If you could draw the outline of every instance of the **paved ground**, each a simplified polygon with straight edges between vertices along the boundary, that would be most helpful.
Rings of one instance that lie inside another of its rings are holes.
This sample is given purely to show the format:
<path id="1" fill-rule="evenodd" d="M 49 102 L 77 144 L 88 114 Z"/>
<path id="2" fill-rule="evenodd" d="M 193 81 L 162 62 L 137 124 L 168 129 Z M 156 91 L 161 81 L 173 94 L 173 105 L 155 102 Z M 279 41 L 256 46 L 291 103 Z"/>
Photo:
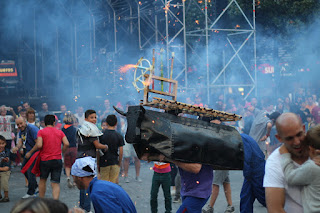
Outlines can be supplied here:
<path id="1" fill-rule="evenodd" d="M 143 162 L 141 165 L 141 177 L 143 182 L 139 183 L 134 180 L 135 174 L 134 165 L 130 165 L 129 173 L 130 179 L 130 183 L 124 183 L 123 177 L 120 177 L 120 184 L 128 193 L 136 206 L 137 212 L 140 213 L 150 213 L 149 199 L 150 197 L 151 181 L 153 173 L 151 169 L 154 164 Z M 10 180 L 10 203 L 0 203 L 0 213 L 8 213 L 12 207 L 26 192 L 24 177 L 18 168 L 13 168 Z M 78 206 L 79 190 L 75 188 L 71 189 L 68 189 L 65 175 L 62 175 L 61 180 L 61 189 L 60 200 L 66 203 L 70 208 Z M 243 179 L 242 175 L 242 171 L 230 171 L 230 176 L 231 182 L 233 203 L 236 209 L 236 212 L 239 212 L 240 193 Z M 223 213 L 227 204 L 222 190 L 220 188 L 220 194 L 216 202 L 215 209 L 215 213 Z M 159 213 L 164 212 L 164 200 L 161 188 L 158 198 L 159 205 L 158 210 Z M 254 206 L 254 213 L 267 213 L 266 209 L 256 202 Z M 46 196 L 52 198 L 50 186 L 48 183 Z M 179 203 L 173 203 L 173 213 L 179 208 Z"/>

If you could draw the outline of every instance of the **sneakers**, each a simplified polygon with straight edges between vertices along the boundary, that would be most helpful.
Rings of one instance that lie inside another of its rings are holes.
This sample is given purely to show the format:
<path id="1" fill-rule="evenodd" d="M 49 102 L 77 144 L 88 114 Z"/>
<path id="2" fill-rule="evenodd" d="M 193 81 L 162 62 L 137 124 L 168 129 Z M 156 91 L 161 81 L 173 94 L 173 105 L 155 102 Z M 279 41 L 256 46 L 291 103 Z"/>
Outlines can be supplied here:
<path id="1" fill-rule="evenodd" d="M 67 180 L 67 185 L 70 189 L 71 188 L 73 187 L 73 183 L 71 181 L 69 177 Z"/>
<path id="2" fill-rule="evenodd" d="M 214 211 L 213 207 L 212 207 L 209 205 L 206 206 L 206 207 L 202 209 L 202 213 L 213 213 Z"/>
<path id="3" fill-rule="evenodd" d="M 225 211 L 225 213 L 234 213 L 235 211 L 234 207 L 232 206 L 230 206 L 228 205 Z"/>
<path id="4" fill-rule="evenodd" d="M 35 193 L 34 195 L 32 195 L 27 194 L 23 196 L 22 199 L 28 199 L 26 198 L 36 197 Z"/>
<path id="5" fill-rule="evenodd" d="M 4 197 L 4 198 L 0 200 L 0 202 L 9 202 L 9 200 L 10 202 L 9 197 Z"/>
<path id="6" fill-rule="evenodd" d="M 179 197 L 180 198 L 175 197 L 173 200 L 173 203 L 180 203 L 181 202 L 181 198 Z"/>
<path id="7" fill-rule="evenodd" d="M 142 182 L 142 179 L 140 177 L 136 177 L 136 181 L 138 182 Z"/>
<path id="8" fill-rule="evenodd" d="M 124 177 L 124 181 L 125 183 L 129 183 L 130 182 L 128 177 Z"/>

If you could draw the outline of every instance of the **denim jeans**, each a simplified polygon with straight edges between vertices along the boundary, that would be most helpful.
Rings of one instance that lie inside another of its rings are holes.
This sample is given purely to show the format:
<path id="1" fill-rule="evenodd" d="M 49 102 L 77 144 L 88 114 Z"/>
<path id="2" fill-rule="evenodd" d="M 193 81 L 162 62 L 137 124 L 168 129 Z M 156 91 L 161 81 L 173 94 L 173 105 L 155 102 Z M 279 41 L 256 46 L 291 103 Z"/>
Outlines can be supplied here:
<path id="1" fill-rule="evenodd" d="M 29 168 L 25 174 L 24 174 L 28 181 L 28 189 L 27 194 L 32 195 L 36 194 L 35 193 L 35 191 L 38 186 L 37 182 L 36 181 L 36 175 L 31 172 L 34 166 L 36 159 Z M 28 159 L 25 158 L 23 162 L 22 167 L 23 168 L 24 166 L 28 161 L 31 157 Z"/>
<path id="2" fill-rule="evenodd" d="M 165 213 L 171 213 L 172 209 L 172 205 L 171 201 L 172 201 L 170 189 L 171 183 L 171 177 L 170 173 L 160 173 L 154 172 L 153 178 L 152 179 L 151 196 L 150 200 L 151 210 L 152 213 L 157 213 L 158 202 L 157 201 L 160 184 L 162 187 L 165 199 Z"/>
<path id="3" fill-rule="evenodd" d="M 87 190 L 83 189 L 81 189 L 80 192 L 80 202 L 79 207 L 87 211 L 88 213 L 91 209 L 91 200 L 87 192 Z"/>

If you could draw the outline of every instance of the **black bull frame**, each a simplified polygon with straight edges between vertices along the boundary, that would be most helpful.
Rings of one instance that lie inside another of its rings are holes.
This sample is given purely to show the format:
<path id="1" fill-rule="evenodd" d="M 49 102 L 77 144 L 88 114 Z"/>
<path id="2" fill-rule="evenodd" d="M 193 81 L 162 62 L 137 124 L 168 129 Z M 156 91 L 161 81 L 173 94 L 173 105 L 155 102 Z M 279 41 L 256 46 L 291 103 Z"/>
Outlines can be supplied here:
<path id="1" fill-rule="evenodd" d="M 205 121 L 189 118 L 177 116 L 173 114 L 147 110 L 142 106 L 129 106 L 127 114 L 115 108 L 118 113 L 126 116 L 128 125 L 125 137 L 126 142 L 133 144 L 138 157 L 141 159 L 144 154 L 149 154 L 149 160 L 159 160 L 159 154 L 163 154 L 167 158 L 183 162 L 194 163 L 198 163 L 212 165 L 214 169 L 243 170 L 243 145 L 241 137 L 237 130 L 230 126 L 216 124 Z"/>

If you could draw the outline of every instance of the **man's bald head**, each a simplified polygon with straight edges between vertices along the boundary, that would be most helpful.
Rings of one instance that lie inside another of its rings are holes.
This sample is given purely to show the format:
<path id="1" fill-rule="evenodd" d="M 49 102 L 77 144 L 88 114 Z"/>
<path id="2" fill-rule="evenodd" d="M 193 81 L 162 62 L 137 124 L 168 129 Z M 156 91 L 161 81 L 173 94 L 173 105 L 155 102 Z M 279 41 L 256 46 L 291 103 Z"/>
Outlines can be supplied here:
<path id="1" fill-rule="evenodd" d="M 18 117 L 18 119 L 17 117 L 15 121 L 17 122 L 21 121 L 19 122 L 24 121 L 26 120 L 22 117 Z"/>
<path id="2" fill-rule="evenodd" d="M 26 120 L 22 117 L 18 117 L 15 121 L 18 128 L 22 131 L 26 128 L 27 124 L 26 125 Z"/>
<path id="3" fill-rule="evenodd" d="M 297 125 L 297 124 L 302 126 L 302 122 L 301 120 L 296 114 L 292 113 L 282 113 L 276 120 L 276 126 L 277 132 L 280 136 L 281 135 L 283 127 L 286 126 L 293 125 L 293 124 Z"/>
<path id="4" fill-rule="evenodd" d="M 308 157 L 308 147 L 305 142 L 305 127 L 302 123 L 300 119 L 296 114 L 292 113 L 285 113 L 281 115 L 280 115 L 276 121 L 277 134 L 276 137 L 287 149 L 290 154 L 291 152 L 291 159 L 300 164 L 304 162 Z"/>

